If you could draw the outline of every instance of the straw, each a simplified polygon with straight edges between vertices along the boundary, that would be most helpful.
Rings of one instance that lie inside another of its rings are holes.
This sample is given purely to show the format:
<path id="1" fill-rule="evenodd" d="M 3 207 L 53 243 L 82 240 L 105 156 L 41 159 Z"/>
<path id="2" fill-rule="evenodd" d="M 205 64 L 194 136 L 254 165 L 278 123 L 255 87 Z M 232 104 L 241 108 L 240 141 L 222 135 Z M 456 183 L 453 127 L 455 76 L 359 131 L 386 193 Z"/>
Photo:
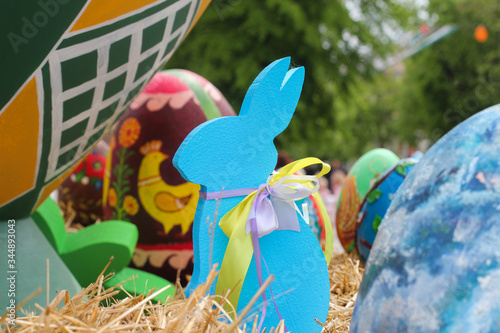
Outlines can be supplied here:
<path id="1" fill-rule="evenodd" d="M 188 298 L 179 288 L 176 296 L 163 302 L 154 303 L 150 300 L 168 288 L 167 286 L 158 290 L 151 289 L 147 294 L 135 296 L 129 295 L 120 301 L 114 298 L 122 289 L 121 283 L 114 287 L 105 289 L 104 283 L 112 278 L 113 274 L 105 275 L 105 270 L 99 275 L 95 282 L 75 295 L 70 300 L 68 291 L 60 291 L 45 308 L 36 303 L 35 307 L 40 310 L 39 314 L 31 312 L 22 317 L 18 317 L 14 327 L 1 326 L 0 332 L 87 332 L 104 333 L 127 332 L 151 332 L 196 333 L 206 332 L 220 333 L 227 332 L 247 333 L 256 332 L 257 318 L 253 321 L 251 328 L 241 324 L 246 312 L 242 311 L 233 321 L 234 307 L 229 313 L 225 311 L 222 305 L 227 302 L 227 294 L 222 296 L 207 295 L 209 288 L 214 282 L 217 275 L 215 266 L 207 278 L 207 282 L 200 285 Z M 348 332 L 350 321 L 363 271 L 359 261 L 355 256 L 343 254 L 333 258 L 329 268 L 331 289 L 329 314 L 326 323 L 318 323 L 318 332 L 323 325 L 322 333 Z M 265 332 L 284 333 L 284 322 L 279 322 L 276 328 L 267 328 Z M 271 281 L 271 276 L 253 298 L 257 299 Z M 2 316 L 0 323 L 6 318 Z M 248 309 L 253 305 L 249 304 Z"/>

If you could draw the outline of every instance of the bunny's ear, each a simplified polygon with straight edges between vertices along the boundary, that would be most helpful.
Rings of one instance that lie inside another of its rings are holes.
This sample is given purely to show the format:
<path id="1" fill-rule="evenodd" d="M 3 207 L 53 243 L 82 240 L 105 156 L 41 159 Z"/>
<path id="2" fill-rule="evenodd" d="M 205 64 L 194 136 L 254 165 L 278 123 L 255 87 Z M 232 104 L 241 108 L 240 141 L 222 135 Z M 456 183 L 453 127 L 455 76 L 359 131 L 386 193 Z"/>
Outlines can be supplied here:
<path id="1" fill-rule="evenodd" d="M 266 128 L 268 133 L 274 137 L 283 131 L 288 125 L 292 117 L 300 96 L 304 78 L 304 68 L 300 67 L 289 70 L 290 57 L 275 61 L 264 69 L 256 78 L 247 93 L 240 112 L 240 116 L 247 116 L 251 122 L 257 123 Z"/>
<path id="2" fill-rule="evenodd" d="M 274 78 L 275 86 L 280 87 L 283 79 L 282 73 L 286 73 L 289 67 L 290 63 L 290 57 L 280 59 L 276 60 L 270 64 L 263 70 L 259 74 L 254 80 L 248 90 L 245 96 L 239 115 L 244 115 L 248 113 L 251 104 L 253 100 L 253 96 L 255 91 L 262 93 L 263 88 L 261 84 L 267 80 L 270 84 Z"/>

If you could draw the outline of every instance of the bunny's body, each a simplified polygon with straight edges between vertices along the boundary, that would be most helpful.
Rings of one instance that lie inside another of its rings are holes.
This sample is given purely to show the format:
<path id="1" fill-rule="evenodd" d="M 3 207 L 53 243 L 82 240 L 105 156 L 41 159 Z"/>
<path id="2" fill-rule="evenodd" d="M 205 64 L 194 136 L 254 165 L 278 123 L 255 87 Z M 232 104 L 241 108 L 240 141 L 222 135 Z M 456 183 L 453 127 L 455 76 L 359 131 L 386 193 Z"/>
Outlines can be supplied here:
<path id="1" fill-rule="evenodd" d="M 257 187 L 265 182 L 274 169 L 277 158 L 277 152 L 273 142 L 274 138 L 288 126 L 299 98 L 304 76 L 304 68 L 289 69 L 290 58 L 286 58 L 274 62 L 259 74 L 247 93 L 239 116 L 215 119 L 198 126 L 185 140 L 175 155 L 173 163 L 186 180 L 201 185 L 201 192 L 210 192 Z M 324 322 L 327 316 L 329 303 L 329 280 L 325 258 L 314 235 L 303 219 L 299 217 L 300 231 L 277 230 L 259 239 L 260 248 L 265 262 L 263 273 L 264 280 L 268 275 L 266 265 L 275 278 L 271 286 L 278 309 L 288 329 L 293 332 L 312 332 L 321 330 L 314 318 Z M 212 265 L 216 263 L 220 266 L 224 257 L 229 239 L 218 225 L 220 218 L 242 201 L 244 196 L 221 199 L 217 207 L 217 201 L 200 199 L 193 226 L 194 270 L 191 281 L 187 288 L 188 292 L 204 282 Z M 259 288 L 254 258 L 252 260 L 241 291 L 237 311 L 243 309 Z M 278 326 L 279 318 L 271 299 L 269 287 L 266 291 L 268 306 L 264 327 Z M 253 315 L 260 314 L 262 303 L 257 303 L 246 320 L 253 321 Z M 212 239 L 207 221 L 213 222 L 216 215 L 215 228 Z M 215 283 L 209 292 L 214 293 Z"/>

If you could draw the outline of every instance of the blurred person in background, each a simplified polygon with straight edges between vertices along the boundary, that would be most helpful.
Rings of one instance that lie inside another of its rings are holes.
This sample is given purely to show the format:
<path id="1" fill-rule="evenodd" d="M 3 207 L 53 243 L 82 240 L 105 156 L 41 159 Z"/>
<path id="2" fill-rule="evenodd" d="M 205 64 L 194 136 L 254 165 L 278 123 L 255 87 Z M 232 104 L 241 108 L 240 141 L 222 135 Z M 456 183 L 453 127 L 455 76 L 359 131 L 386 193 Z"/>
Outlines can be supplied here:
<path id="1" fill-rule="evenodd" d="M 330 180 L 330 187 L 332 194 L 335 198 L 335 201 L 338 201 L 339 197 L 340 197 L 341 191 L 345 181 L 346 175 L 345 171 L 341 169 L 337 169 L 331 173 Z"/>
<path id="2" fill-rule="evenodd" d="M 345 251 L 341 244 L 337 234 L 336 221 L 336 214 L 338 203 L 340 196 L 346 177 L 346 173 L 341 166 L 339 161 L 336 169 L 333 170 L 330 175 L 330 187 L 332 195 L 331 203 L 327 207 L 327 211 L 331 221 L 333 229 L 334 235 L 334 254 L 341 254 Z"/>

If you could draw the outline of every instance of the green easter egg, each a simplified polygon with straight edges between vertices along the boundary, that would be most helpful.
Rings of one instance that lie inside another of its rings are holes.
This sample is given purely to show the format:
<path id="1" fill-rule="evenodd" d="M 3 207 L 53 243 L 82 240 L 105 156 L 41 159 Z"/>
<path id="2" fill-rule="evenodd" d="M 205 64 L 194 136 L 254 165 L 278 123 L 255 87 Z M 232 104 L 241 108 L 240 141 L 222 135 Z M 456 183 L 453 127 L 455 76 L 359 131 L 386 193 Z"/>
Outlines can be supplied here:
<path id="1" fill-rule="evenodd" d="M 365 196 L 379 175 L 399 161 L 398 156 L 389 150 L 382 148 L 378 148 L 365 153 L 362 157 L 358 159 L 349 172 L 346 178 L 341 194 L 337 210 L 336 220 L 337 230 L 340 242 L 347 252 L 352 252 L 354 249 L 354 244 L 356 228 L 356 222 L 361 204 Z"/>

